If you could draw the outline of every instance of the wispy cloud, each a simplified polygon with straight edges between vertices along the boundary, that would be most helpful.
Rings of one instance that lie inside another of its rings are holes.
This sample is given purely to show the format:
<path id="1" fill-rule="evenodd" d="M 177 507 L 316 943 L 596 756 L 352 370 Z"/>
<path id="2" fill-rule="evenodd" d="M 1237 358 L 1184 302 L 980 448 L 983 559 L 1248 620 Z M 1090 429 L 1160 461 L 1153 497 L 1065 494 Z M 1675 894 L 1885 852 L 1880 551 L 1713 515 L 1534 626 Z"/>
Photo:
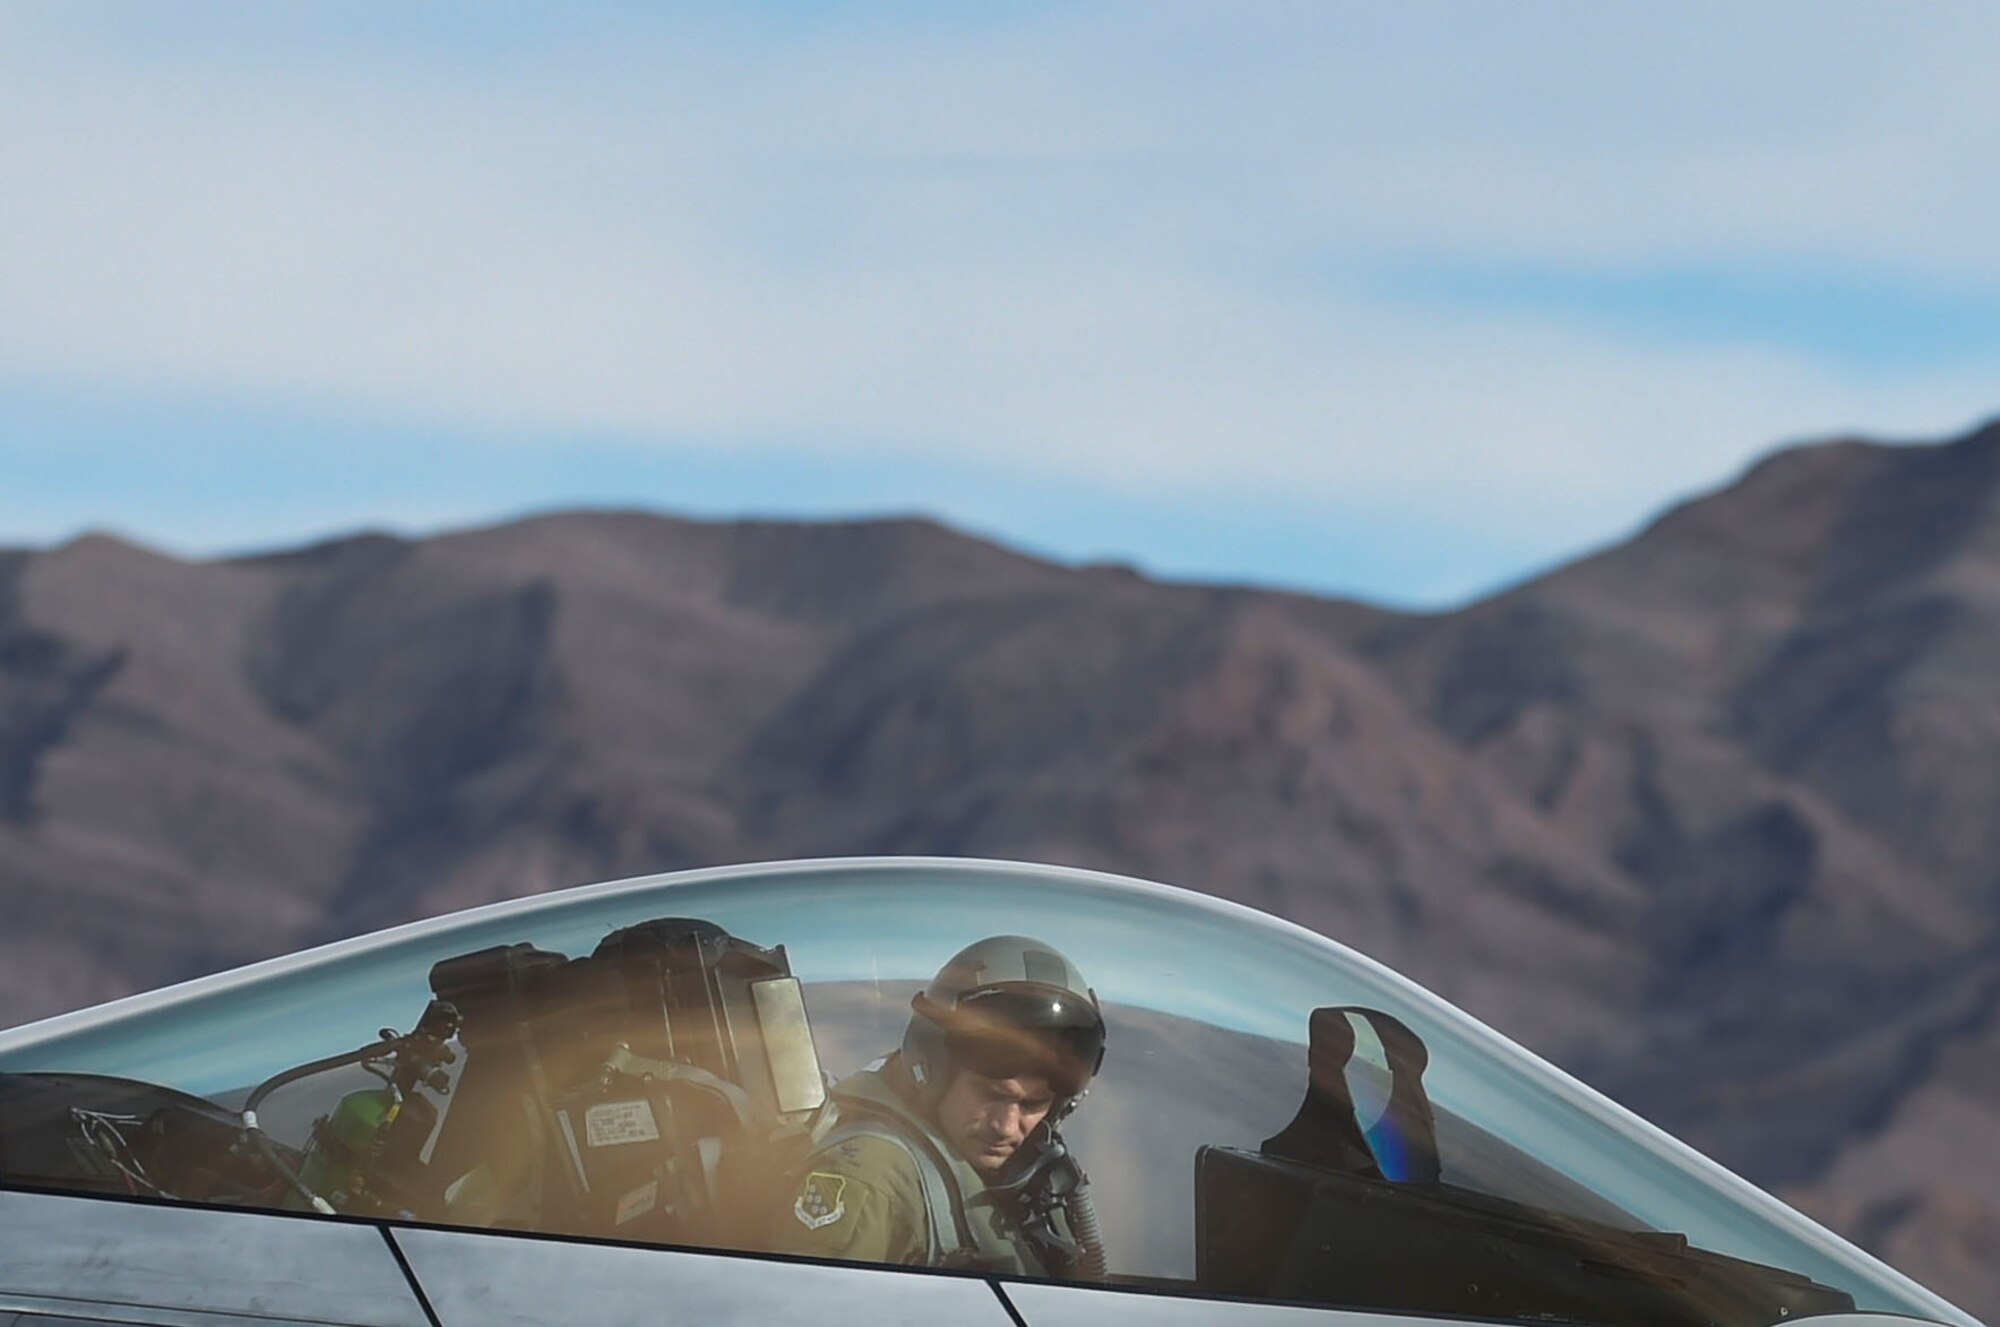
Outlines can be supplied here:
<path id="1" fill-rule="evenodd" d="M 190 392 L 259 409 L 387 421 L 400 446 L 555 453 L 589 439 L 670 456 L 744 456 L 743 507 L 759 507 L 769 459 L 961 479 L 883 494 L 1004 530 L 1008 512 L 980 509 L 978 474 L 1252 526 L 1351 521 L 1392 538 L 1450 542 L 1464 571 L 1350 586 L 1409 598 L 1458 594 L 1616 531 L 1777 439 L 1849 428 L 1942 433 L 1992 409 L 2000 261 L 1981 223 L 2000 213 L 2000 102 L 1980 58 L 2000 34 L 1993 10 L 1811 3 L 1757 8 L 1314 6 L 1224 17 L 1205 5 L 1030 8 L 971 27 L 915 11 L 599 11 L 282 7 L 273 12 L 0 7 L 0 375 L 146 399 Z M 1164 567 L 1227 573 L 1176 524 L 1128 551 Z M 1240 574 L 1328 583 L 1274 551 Z M 1888 307 L 1909 331 L 1898 345 L 1863 325 Z M 15 449 L 64 434 L 47 410 Z M 456 505 L 416 494 L 388 520 Z"/>

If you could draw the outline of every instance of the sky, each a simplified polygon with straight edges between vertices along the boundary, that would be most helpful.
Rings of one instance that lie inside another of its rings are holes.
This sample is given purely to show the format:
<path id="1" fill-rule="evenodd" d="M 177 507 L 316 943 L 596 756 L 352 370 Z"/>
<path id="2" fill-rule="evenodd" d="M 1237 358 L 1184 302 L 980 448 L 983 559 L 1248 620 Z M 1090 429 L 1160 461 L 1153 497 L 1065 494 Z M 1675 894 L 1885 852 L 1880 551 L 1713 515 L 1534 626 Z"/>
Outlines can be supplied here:
<path id="1" fill-rule="evenodd" d="M 0 545 L 45 545 L 97 528 L 197 557 L 284 545 L 364 527 L 420 533 L 567 505 L 640 506 L 689 515 L 830 518 L 921 512 L 1051 557 L 1123 560 L 1162 576 L 1286 585 L 1421 608 L 1456 604 L 1616 538 L 1779 445 L 1837 435 L 1944 439 L 2000 412 L 2000 83 L 1989 74 L 2000 10 L 1985 3 L 1548 4 L 1033 4 L 976 8 L 838 3 L 559 6 L 510 3 L 0 3 Z"/>

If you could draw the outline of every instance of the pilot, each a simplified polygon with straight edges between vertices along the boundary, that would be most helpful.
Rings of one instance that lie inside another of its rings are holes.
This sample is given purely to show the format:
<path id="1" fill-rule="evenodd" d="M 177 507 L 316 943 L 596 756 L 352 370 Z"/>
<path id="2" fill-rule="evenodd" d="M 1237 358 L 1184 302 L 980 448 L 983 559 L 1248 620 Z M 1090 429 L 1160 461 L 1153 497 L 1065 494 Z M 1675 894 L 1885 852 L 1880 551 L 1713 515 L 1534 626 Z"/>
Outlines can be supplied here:
<path id="1" fill-rule="evenodd" d="M 1076 967 L 1045 942 L 1011 934 L 982 940 L 954 956 L 915 999 L 900 1050 L 834 1085 L 835 1123 L 806 1161 L 778 1220 L 777 1251 L 902 1265 L 962 1267 L 1037 1276 L 1098 1280 L 1104 1275 L 1102 1246 L 1085 1179 L 1055 1127 L 1075 1108 L 1103 1059 L 1105 1029 L 1098 1002 Z"/>

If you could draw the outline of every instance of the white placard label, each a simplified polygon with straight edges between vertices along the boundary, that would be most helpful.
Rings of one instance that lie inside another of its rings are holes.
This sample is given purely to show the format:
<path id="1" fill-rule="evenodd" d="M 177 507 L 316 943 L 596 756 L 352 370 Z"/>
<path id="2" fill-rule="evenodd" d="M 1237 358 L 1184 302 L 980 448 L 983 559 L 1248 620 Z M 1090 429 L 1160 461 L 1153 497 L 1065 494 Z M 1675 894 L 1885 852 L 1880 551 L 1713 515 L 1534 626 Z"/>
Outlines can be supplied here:
<path id="1" fill-rule="evenodd" d="M 654 1180 L 630 1191 L 621 1198 L 616 1211 L 614 1224 L 622 1225 L 653 1210 L 657 1206 L 658 1181 Z"/>
<path id="2" fill-rule="evenodd" d="M 592 1148 L 658 1140 L 660 1136 L 654 1116 L 648 1102 L 640 1100 L 601 1103 L 589 1107 L 585 1115 L 587 1144 Z"/>

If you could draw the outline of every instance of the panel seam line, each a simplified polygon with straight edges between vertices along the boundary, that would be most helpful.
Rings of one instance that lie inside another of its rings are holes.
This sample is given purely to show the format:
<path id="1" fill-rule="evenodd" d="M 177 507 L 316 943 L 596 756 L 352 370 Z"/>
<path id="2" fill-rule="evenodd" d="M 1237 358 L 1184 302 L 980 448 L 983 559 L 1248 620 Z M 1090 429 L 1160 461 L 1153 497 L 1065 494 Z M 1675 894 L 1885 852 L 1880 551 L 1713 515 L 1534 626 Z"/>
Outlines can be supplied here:
<path id="1" fill-rule="evenodd" d="M 428 1298 L 404 1252 L 396 1241 L 392 1228 L 385 1224 L 377 1227 L 411 1290 L 430 1327 L 442 1327 L 441 1321 Z"/>
<path id="2" fill-rule="evenodd" d="M 1006 1293 L 1001 1282 L 989 1279 L 988 1284 L 1015 1327 L 1028 1327 L 1026 1321 Z"/>

